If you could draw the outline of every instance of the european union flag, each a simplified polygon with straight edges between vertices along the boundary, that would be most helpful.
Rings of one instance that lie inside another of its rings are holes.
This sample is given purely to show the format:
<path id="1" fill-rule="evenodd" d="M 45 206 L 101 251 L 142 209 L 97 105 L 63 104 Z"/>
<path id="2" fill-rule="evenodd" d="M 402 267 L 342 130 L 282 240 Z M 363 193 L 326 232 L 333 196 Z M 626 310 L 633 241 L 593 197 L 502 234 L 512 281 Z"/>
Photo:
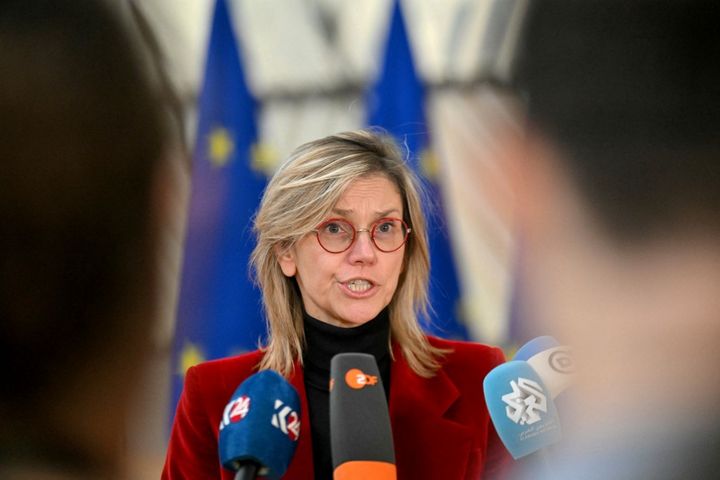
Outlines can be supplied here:
<path id="1" fill-rule="evenodd" d="M 251 221 L 266 183 L 265 175 L 252 169 L 251 152 L 257 136 L 255 120 L 256 103 L 248 90 L 226 1 L 218 0 L 215 4 L 204 79 L 199 99 L 199 116 L 192 177 L 192 188 L 173 356 L 173 408 L 178 399 L 186 369 L 203 360 L 221 357 L 256 348 L 259 339 L 265 335 L 266 329 L 261 314 L 261 295 L 251 282 L 248 267 L 249 256 L 254 246 Z"/>
<path id="2" fill-rule="evenodd" d="M 461 312 L 460 293 L 454 261 L 449 241 L 440 188 L 437 182 L 438 164 L 429 150 L 429 137 L 424 112 L 424 87 L 416 72 L 400 6 L 397 0 L 393 4 L 387 45 L 380 75 L 370 90 L 368 100 L 368 124 L 383 127 L 408 149 L 408 161 L 415 172 L 426 181 L 427 192 L 433 203 L 428 212 L 428 229 L 431 257 L 430 299 L 433 311 L 432 322 L 427 328 L 429 332 L 443 337 L 468 339 L 467 329 L 458 320 Z"/>

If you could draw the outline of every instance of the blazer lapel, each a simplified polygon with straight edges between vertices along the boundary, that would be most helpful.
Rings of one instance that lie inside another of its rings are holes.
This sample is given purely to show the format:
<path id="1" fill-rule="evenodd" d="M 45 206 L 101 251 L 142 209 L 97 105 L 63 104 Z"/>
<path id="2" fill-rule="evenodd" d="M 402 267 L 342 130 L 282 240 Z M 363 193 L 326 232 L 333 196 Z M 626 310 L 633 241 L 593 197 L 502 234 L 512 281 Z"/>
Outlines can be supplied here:
<path id="1" fill-rule="evenodd" d="M 441 369 L 432 378 L 422 378 L 413 372 L 397 344 L 393 344 L 393 349 L 395 360 L 391 368 L 390 395 L 389 406 L 399 478 L 439 478 L 460 479 L 465 477 L 466 464 L 472 447 L 472 429 L 452 419 L 451 408 L 460 396 L 459 390 L 445 372 Z"/>

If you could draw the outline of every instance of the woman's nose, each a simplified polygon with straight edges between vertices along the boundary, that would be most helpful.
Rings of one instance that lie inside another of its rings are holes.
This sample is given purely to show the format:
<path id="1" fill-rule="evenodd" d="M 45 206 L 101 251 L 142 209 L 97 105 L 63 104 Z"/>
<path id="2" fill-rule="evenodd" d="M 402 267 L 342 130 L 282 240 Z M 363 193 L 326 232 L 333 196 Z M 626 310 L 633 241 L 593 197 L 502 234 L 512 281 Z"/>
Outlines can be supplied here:
<path id="1" fill-rule="evenodd" d="M 373 263 L 376 259 L 376 250 L 373 244 L 370 231 L 365 230 L 358 230 L 356 233 L 356 237 L 355 241 L 351 247 L 349 254 L 349 261 L 352 263 Z"/>

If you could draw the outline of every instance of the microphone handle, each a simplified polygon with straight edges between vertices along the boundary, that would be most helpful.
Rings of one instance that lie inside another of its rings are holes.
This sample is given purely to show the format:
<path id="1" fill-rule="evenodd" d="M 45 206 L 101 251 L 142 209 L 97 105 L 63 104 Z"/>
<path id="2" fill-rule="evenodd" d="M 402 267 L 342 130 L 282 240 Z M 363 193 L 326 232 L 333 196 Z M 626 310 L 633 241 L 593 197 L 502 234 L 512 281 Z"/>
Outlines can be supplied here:
<path id="1" fill-rule="evenodd" d="M 237 471 L 235 475 L 234 480 L 255 480 L 257 477 L 259 469 L 259 464 L 255 462 L 251 461 L 244 461 L 240 466 Z"/>

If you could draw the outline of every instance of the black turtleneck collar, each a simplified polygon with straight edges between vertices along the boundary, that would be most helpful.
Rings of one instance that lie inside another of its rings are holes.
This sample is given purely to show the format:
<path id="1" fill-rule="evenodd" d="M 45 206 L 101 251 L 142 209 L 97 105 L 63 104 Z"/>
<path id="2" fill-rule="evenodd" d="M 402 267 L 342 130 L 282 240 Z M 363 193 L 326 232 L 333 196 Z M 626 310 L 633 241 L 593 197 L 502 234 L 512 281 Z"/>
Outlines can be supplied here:
<path id="1" fill-rule="evenodd" d="M 316 388 L 328 389 L 330 362 L 334 355 L 341 353 L 364 353 L 374 355 L 381 374 L 386 366 L 389 370 L 390 361 L 389 342 L 390 328 L 388 310 L 384 309 L 373 319 L 359 326 L 346 328 L 333 325 L 320 321 L 304 313 L 304 326 L 306 345 L 303 354 L 305 381 Z M 387 389 L 389 384 L 382 374 L 383 385 Z"/>
<path id="2" fill-rule="evenodd" d="M 320 321 L 304 313 L 304 328 L 306 344 L 303 354 L 304 378 L 309 409 L 312 437 L 315 477 L 316 480 L 332 479 L 332 472 L 329 421 L 329 383 L 331 358 L 340 353 L 365 353 L 375 356 L 387 399 L 389 395 L 391 361 L 389 344 L 390 326 L 388 310 L 384 309 L 373 319 L 357 327 L 343 328 Z"/>

